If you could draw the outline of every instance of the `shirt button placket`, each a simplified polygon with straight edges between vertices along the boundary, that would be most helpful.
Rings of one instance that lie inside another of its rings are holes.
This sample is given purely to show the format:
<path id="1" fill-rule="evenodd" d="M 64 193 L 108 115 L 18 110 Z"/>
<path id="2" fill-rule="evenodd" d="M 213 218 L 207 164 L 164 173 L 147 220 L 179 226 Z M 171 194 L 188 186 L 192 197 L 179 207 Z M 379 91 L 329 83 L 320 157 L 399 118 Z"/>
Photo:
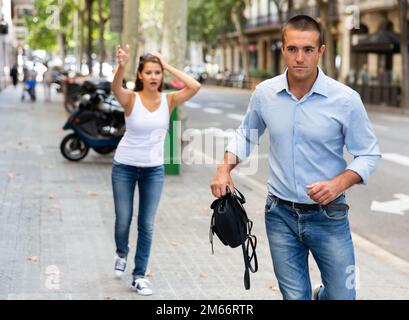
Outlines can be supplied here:
<path id="1" fill-rule="evenodd" d="M 294 122 L 294 127 L 293 148 L 293 157 L 294 157 L 293 161 L 295 185 L 296 188 L 297 196 L 300 194 L 300 188 L 297 177 L 298 177 L 298 170 L 299 170 L 298 166 L 299 164 L 297 160 L 298 156 L 299 135 L 298 130 L 299 132 L 298 124 L 299 126 L 298 121 L 300 110 L 300 105 L 298 102 L 295 107 Z"/>

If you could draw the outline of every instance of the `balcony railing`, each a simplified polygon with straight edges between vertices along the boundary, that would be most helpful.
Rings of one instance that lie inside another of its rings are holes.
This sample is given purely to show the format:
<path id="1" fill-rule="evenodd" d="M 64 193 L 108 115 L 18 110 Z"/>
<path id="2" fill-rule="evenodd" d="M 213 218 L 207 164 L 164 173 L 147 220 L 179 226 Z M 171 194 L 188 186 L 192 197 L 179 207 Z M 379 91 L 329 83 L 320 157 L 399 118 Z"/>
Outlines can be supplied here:
<path id="1" fill-rule="evenodd" d="M 351 85 L 351 87 L 359 93 L 364 103 L 369 104 L 380 105 L 384 105 L 392 107 L 400 107 L 400 101 L 401 89 L 399 85 L 384 85 Z"/>
<path id="2" fill-rule="evenodd" d="M 292 17 L 299 14 L 304 14 L 316 18 L 320 16 L 320 11 L 318 6 L 309 6 L 304 8 L 294 9 L 282 13 L 281 20 L 278 14 L 274 15 L 269 15 L 261 16 L 247 20 L 246 29 L 250 29 L 262 27 L 271 27 L 280 28 L 284 22 L 288 20 Z M 338 3 L 331 1 L 329 7 L 329 20 L 337 20 L 339 17 L 339 12 Z"/>

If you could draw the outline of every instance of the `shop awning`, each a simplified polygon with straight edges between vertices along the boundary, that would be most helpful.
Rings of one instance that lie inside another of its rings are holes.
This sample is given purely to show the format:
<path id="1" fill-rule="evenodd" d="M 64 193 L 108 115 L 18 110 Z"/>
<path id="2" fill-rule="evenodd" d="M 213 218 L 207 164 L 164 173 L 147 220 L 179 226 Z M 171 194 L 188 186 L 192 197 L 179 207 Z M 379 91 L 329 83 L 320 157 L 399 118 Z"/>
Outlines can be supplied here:
<path id="1" fill-rule="evenodd" d="M 352 46 L 352 52 L 363 53 L 374 53 L 385 54 L 400 53 L 400 35 L 395 32 L 387 30 L 380 30 L 372 34 L 370 34 L 365 37 L 360 39 L 357 45 Z"/>

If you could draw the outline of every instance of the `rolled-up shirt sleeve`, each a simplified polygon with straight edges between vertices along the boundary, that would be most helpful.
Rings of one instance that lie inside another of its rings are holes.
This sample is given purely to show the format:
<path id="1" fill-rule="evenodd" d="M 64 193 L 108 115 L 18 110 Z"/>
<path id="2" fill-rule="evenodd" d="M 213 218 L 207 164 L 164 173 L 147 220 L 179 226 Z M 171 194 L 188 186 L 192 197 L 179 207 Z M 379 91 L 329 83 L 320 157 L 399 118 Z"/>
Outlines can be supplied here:
<path id="1" fill-rule="evenodd" d="M 381 157 L 378 142 L 359 94 L 353 92 L 350 97 L 347 110 L 346 121 L 344 125 L 345 145 L 348 151 L 354 158 L 352 162 L 345 168 L 356 172 L 362 179 L 362 184 L 367 184 L 369 177 L 374 171 L 378 164 Z"/>
<path id="2" fill-rule="evenodd" d="M 251 153 L 254 148 L 254 146 L 259 144 L 259 137 L 264 133 L 266 126 L 264 121 L 261 116 L 260 107 L 260 100 L 258 96 L 259 94 L 256 89 L 252 94 L 247 111 L 240 126 L 236 131 L 232 139 L 229 143 L 226 149 L 226 152 L 229 152 L 237 156 L 241 160 L 239 161 L 244 161 Z"/>

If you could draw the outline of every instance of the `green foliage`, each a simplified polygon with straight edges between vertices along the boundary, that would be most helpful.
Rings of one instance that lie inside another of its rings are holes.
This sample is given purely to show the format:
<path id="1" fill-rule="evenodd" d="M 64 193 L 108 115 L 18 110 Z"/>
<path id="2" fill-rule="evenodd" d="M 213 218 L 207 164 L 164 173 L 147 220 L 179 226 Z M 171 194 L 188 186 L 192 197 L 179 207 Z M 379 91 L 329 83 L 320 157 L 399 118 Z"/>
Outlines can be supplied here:
<path id="1" fill-rule="evenodd" d="M 235 31 L 232 19 L 232 12 L 235 11 L 239 14 L 242 25 L 244 25 L 246 21 L 243 14 L 246 6 L 246 0 L 189 0 L 188 27 L 188 39 L 191 41 L 201 42 L 210 48 L 216 46 L 217 38 L 218 36 L 227 34 L 229 32 Z"/>
<path id="2" fill-rule="evenodd" d="M 58 34 L 65 34 L 65 39 L 68 50 L 72 52 L 79 44 L 74 41 L 74 17 L 75 11 L 79 9 L 75 4 L 75 0 L 34 0 L 34 15 L 25 17 L 25 23 L 29 33 L 28 42 L 31 49 L 41 49 L 49 51 L 56 51 L 58 45 L 57 38 Z M 108 19 L 108 23 L 105 26 L 104 39 L 105 37 L 107 50 L 115 48 L 120 38 L 118 34 L 109 32 L 109 0 L 103 0 L 103 12 L 104 18 Z M 94 1 L 92 18 L 93 22 L 93 38 L 95 45 L 98 45 L 99 26 L 98 25 L 99 18 L 98 13 L 97 0 Z M 57 15 L 53 15 L 59 7 L 59 25 Z M 87 29 L 87 25 L 85 21 L 84 29 Z M 88 32 L 85 30 L 85 36 Z"/>
<path id="3" fill-rule="evenodd" d="M 272 76 L 269 72 L 263 69 L 257 68 L 250 71 L 250 76 L 251 78 L 266 79 L 271 78 Z"/>
<path id="4" fill-rule="evenodd" d="M 37 49 L 52 50 L 56 47 L 57 43 L 56 34 L 56 22 L 52 15 L 53 11 L 58 5 L 58 1 L 50 0 L 46 0 L 42 1 L 36 0 L 34 3 L 34 12 L 33 16 L 26 16 L 25 19 L 26 27 L 28 28 L 29 34 L 28 42 L 30 47 L 33 49 Z"/>

